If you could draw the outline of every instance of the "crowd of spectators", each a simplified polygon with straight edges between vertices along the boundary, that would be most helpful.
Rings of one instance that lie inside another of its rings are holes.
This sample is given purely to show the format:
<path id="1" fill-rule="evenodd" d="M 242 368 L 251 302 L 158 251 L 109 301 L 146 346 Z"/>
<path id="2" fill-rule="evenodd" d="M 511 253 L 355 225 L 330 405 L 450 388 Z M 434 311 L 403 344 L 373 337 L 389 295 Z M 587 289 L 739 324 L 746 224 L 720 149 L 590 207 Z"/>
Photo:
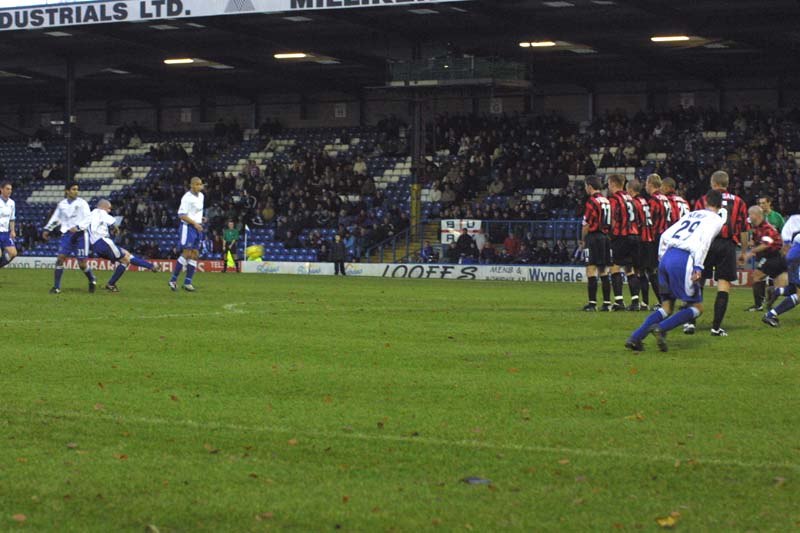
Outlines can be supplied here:
<path id="1" fill-rule="evenodd" d="M 419 182 L 430 191 L 434 217 L 508 221 L 549 219 L 564 213 L 579 217 L 585 196 L 581 183 L 569 176 L 602 173 L 609 167 L 631 167 L 641 174 L 655 172 L 678 181 L 678 193 L 692 201 L 707 192 L 709 175 L 716 169 L 726 170 L 731 177 L 731 190 L 753 205 L 761 194 L 773 197 L 776 210 L 787 215 L 800 211 L 800 173 L 793 152 L 800 148 L 800 115 L 798 111 L 765 112 L 753 109 L 725 111 L 687 108 L 661 112 L 642 112 L 629 116 L 619 112 L 603 113 L 587 124 L 574 124 L 554 114 L 534 117 L 519 115 L 487 116 L 437 116 L 425 129 L 426 154 L 438 154 L 419 169 Z M 130 233 L 149 227 L 168 227 L 175 224 L 175 209 L 190 177 L 199 175 L 206 182 L 207 214 L 211 228 L 222 228 L 228 220 L 255 228 L 270 228 L 286 248 L 313 247 L 323 259 L 331 248 L 319 229 L 331 228 L 341 235 L 351 258 L 360 258 L 366 249 L 403 231 L 410 223 L 407 213 L 386 196 L 367 171 L 370 156 L 408 154 L 408 126 L 393 116 L 378 123 L 376 141 L 369 151 L 355 153 L 352 157 L 330 157 L 322 148 L 301 144 L 286 148 L 286 158 L 248 162 L 235 172 L 213 171 L 215 158 L 241 143 L 242 133 L 236 122 L 218 121 L 212 138 L 197 141 L 189 152 L 179 142 L 156 143 L 147 154 L 154 160 L 173 163 L 162 178 L 141 184 L 118 208 Z M 491 262 L 571 262 L 570 243 L 532 242 L 519 234 L 520 247 L 506 247 L 507 236 L 491 234 L 484 245 L 457 249 L 458 259 Z M 102 156 L 108 148 L 87 139 L 78 144 L 75 160 L 83 163 Z M 141 143 L 142 128 L 135 123 L 117 129 L 114 142 L 119 146 Z M 284 130 L 278 122 L 267 121 L 259 128 L 264 150 L 274 150 L 273 136 Z M 34 173 L 33 179 L 64 179 L 63 161 L 55 161 Z M 220 237 L 210 232 L 208 249 L 221 249 Z M 437 252 L 438 260 L 453 260 L 455 252 L 449 248 Z M 548 191 L 543 197 L 531 202 L 530 193 L 536 189 Z M 650 153 L 665 153 L 659 161 L 646 161 Z M 726 136 L 708 138 L 707 131 L 725 131 Z M 123 164 L 117 171 L 121 178 L 131 169 Z"/>

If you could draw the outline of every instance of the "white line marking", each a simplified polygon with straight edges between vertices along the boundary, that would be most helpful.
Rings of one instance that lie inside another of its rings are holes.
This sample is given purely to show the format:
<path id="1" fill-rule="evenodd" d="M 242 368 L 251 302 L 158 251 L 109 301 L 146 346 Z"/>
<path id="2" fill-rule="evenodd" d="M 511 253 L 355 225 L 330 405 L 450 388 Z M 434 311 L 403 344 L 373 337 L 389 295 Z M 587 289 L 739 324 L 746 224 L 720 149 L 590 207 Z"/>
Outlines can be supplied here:
<path id="1" fill-rule="evenodd" d="M 243 303 L 232 303 L 224 305 L 223 308 L 226 312 L 240 314 L 246 312 L 239 308 L 248 304 L 245 302 Z"/>
<path id="2" fill-rule="evenodd" d="M 199 422 L 187 419 L 179 420 L 134 416 L 130 417 L 100 413 L 65 412 L 59 413 L 41 411 L 13 410 L 5 409 L 1 413 L 52 418 L 69 418 L 91 420 L 99 419 L 130 424 L 140 424 L 154 426 L 182 426 L 210 430 L 224 430 L 255 433 L 284 434 L 312 439 L 338 439 L 383 442 L 396 442 L 421 445 L 511 451 L 545 453 L 590 457 L 609 457 L 624 460 L 664 463 L 674 465 L 679 460 L 684 463 L 691 459 L 699 464 L 762 470 L 788 469 L 800 472 L 800 464 L 761 461 L 753 462 L 732 459 L 697 456 L 678 457 L 665 455 L 637 454 L 618 449 L 599 450 L 595 449 L 559 447 L 540 445 L 501 444 L 471 440 L 454 440 L 396 435 L 372 435 L 357 433 L 297 430 L 285 427 L 273 426 L 256 427 L 214 422 Z"/>

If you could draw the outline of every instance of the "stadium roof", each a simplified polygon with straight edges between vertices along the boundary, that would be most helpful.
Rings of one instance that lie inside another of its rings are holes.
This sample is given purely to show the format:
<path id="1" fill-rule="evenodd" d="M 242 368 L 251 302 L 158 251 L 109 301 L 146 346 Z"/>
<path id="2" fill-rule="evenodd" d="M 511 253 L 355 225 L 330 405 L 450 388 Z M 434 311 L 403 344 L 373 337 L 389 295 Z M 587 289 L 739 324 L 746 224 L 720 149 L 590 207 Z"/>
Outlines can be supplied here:
<path id="1" fill-rule="evenodd" d="M 496 57 L 528 64 L 533 83 L 565 83 L 591 89 L 601 82 L 644 81 L 657 84 L 670 80 L 699 80 L 716 87 L 724 79 L 771 79 L 790 86 L 800 86 L 800 29 L 800 4 L 793 0 L 495 0 L 472 0 L 458 3 L 367 8 L 214 17 L 0 32 L 0 90 L 7 103 L 63 101 L 66 57 L 74 58 L 79 100 L 225 94 L 249 96 L 266 93 L 317 92 L 322 88 L 357 94 L 363 87 L 384 85 L 387 80 L 387 62 L 437 56 L 470 54 L 480 57 Z M 300 60 L 276 60 L 274 53 L 303 51 L 311 56 Z M 184 57 L 204 60 L 181 66 L 163 65 L 163 59 Z M 688 40 L 654 44 L 651 36 L 684 35 Z M 553 41 L 554 46 L 526 46 L 519 43 Z"/>

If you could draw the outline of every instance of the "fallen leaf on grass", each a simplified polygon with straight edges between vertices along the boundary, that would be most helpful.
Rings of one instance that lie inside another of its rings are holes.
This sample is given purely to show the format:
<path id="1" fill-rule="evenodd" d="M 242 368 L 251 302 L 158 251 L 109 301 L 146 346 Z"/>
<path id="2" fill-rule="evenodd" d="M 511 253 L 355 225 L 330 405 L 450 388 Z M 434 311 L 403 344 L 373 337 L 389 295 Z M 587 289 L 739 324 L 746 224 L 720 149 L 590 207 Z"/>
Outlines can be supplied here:
<path id="1" fill-rule="evenodd" d="M 98 386 L 102 389 L 104 389 L 105 388 L 102 382 L 98 382 Z"/>
<path id="2" fill-rule="evenodd" d="M 96 403 L 94 406 L 94 410 L 99 411 L 104 410 L 105 406 L 101 403 Z"/>
<path id="3" fill-rule="evenodd" d="M 69 449 L 74 449 L 78 447 L 78 444 L 74 442 L 70 442 L 66 444 L 66 447 Z"/>
<path id="4" fill-rule="evenodd" d="M 174 395 L 170 395 L 170 399 L 173 401 L 179 401 L 179 399 L 176 395 L 172 394 Z"/>
<path id="5" fill-rule="evenodd" d="M 145 533 L 160 533 L 159 529 L 156 525 L 152 524 L 148 524 L 145 528 Z"/>
<path id="6" fill-rule="evenodd" d="M 16 460 L 20 463 L 25 463 L 29 460 L 25 457 L 20 457 Z"/>
<path id="7" fill-rule="evenodd" d="M 274 515 L 273 514 L 272 512 L 265 512 L 256 516 L 256 521 L 261 521 L 265 520 L 272 519 Z"/>
<path id="8" fill-rule="evenodd" d="M 566 458 L 564 458 L 559 460 L 558 459 L 558 464 L 565 465 L 570 463 L 570 460 Z"/>
<path id="9" fill-rule="evenodd" d="M 217 454 L 221 450 L 214 448 L 211 444 L 207 443 L 206 442 L 203 446 L 209 453 L 213 454 Z"/>
<path id="10" fill-rule="evenodd" d="M 342 502 L 343 504 L 347 504 L 349 502 L 350 498 L 350 497 L 346 495 L 342 497 Z"/>
<path id="11" fill-rule="evenodd" d="M 656 518 L 656 522 L 661 528 L 670 529 L 674 527 L 678 522 L 681 517 L 680 513 L 674 510 L 669 516 L 661 518 Z"/>
<path id="12" fill-rule="evenodd" d="M 123 454 L 114 454 L 114 458 L 115 457 L 120 460 L 128 460 L 129 457 L 127 455 Z"/>
<path id="13" fill-rule="evenodd" d="M 255 473 L 250 473 L 249 476 L 251 478 L 257 479 L 259 476 Z"/>
<path id="14" fill-rule="evenodd" d="M 16 514 L 12 516 L 12 519 L 18 522 L 25 522 L 27 519 L 26 515 L 22 514 Z"/>
<path id="15" fill-rule="evenodd" d="M 629 369 L 629 373 L 630 375 L 634 375 L 638 374 L 638 369 L 634 367 L 633 367 Z"/>
<path id="16" fill-rule="evenodd" d="M 325 404 L 326 403 L 331 403 L 333 402 L 333 398 L 330 396 L 325 396 L 323 400 Z"/>
<path id="17" fill-rule="evenodd" d="M 645 417 L 642 413 L 636 412 L 638 413 L 624 417 L 624 419 L 631 420 L 638 420 L 640 421 L 645 419 Z"/>
<path id="18" fill-rule="evenodd" d="M 783 486 L 786 482 L 786 478 L 782 477 L 776 477 L 774 478 L 773 479 L 774 485 L 775 487 L 779 487 Z"/>
<path id="19" fill-rule="evenodd" d="M 299 441 L 296 439 L 290 439 L 289 441 L 288 439 L 288 444 L 293 446 L 298 444 Z"/>
<path id="20" fill-rule="evenodd" d="M 508 373 L 514 374 L 519 372 L 519 368 L 513 367 L 508 369 Z"/>

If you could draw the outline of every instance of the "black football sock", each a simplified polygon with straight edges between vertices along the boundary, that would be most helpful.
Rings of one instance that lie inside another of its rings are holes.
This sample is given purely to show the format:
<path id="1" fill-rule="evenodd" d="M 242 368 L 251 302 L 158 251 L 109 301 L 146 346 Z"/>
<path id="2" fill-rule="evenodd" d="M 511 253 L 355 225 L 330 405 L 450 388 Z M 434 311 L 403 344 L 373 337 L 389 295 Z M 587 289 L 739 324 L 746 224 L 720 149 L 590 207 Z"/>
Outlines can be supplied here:
<path id="1" fill-rule="evenodd" d="M 640 286 L 640 282 L 639 277 L 636 273 L 631 273 L 628 277 L 629 292 L 630 290 L 632 304 L 639 300 Z"/>
<path id="2" fill-rule="evenodd" d="M 638 275 L 639 280 L 641 296 L 641 302 L 647 306 L 649 306 L 649 283 L 647 273 L 644 272 Z"/>
<path id="3" fill-rule="evenodd" d="M 653 272 L 649 274 L 649 279 L 654 293 L 659 303 L 662 301 L 661 298 L 657 272 Z"/>
<path id="4" fill-rule="evenodd" d="M 716 297 L 714 307 L 714 312 L 713 329 L 719 329 L 724 318 L 728 304 L 728 300 L 729 294 L 726 292 L 719 291 Z"/>
<path id="5" fill-rule="evenodd" d="M 602 288 L 603 300 L 604 303 L 610 303 L 611 288 L 610 284 L 609 275 L 601 275 L 600 278 Z"/>
<path id="6" fill-rule="evenodd" d="M 597 276 L 591 276 L 587 278 L 588 290 L 588 299 L 589 303 L 596 303 L 598 284 Z"/>
<path id="7" fill-rule="evenodd" d="M 755 306 L 758 307 L 762 305 L 765 295 L 766 281 L 762 280 L 762 281 L 753 283 L 753 291 Z"/>
<path id="8" fill-rule="evenodd" d="M 615 302 L 616 304 L 618 300 L 622 300 L 623 298 L 622 294 L 623 290 L 622 272 L 618 272 L 611 274 L 611 285 L 612 285 Z"/>

